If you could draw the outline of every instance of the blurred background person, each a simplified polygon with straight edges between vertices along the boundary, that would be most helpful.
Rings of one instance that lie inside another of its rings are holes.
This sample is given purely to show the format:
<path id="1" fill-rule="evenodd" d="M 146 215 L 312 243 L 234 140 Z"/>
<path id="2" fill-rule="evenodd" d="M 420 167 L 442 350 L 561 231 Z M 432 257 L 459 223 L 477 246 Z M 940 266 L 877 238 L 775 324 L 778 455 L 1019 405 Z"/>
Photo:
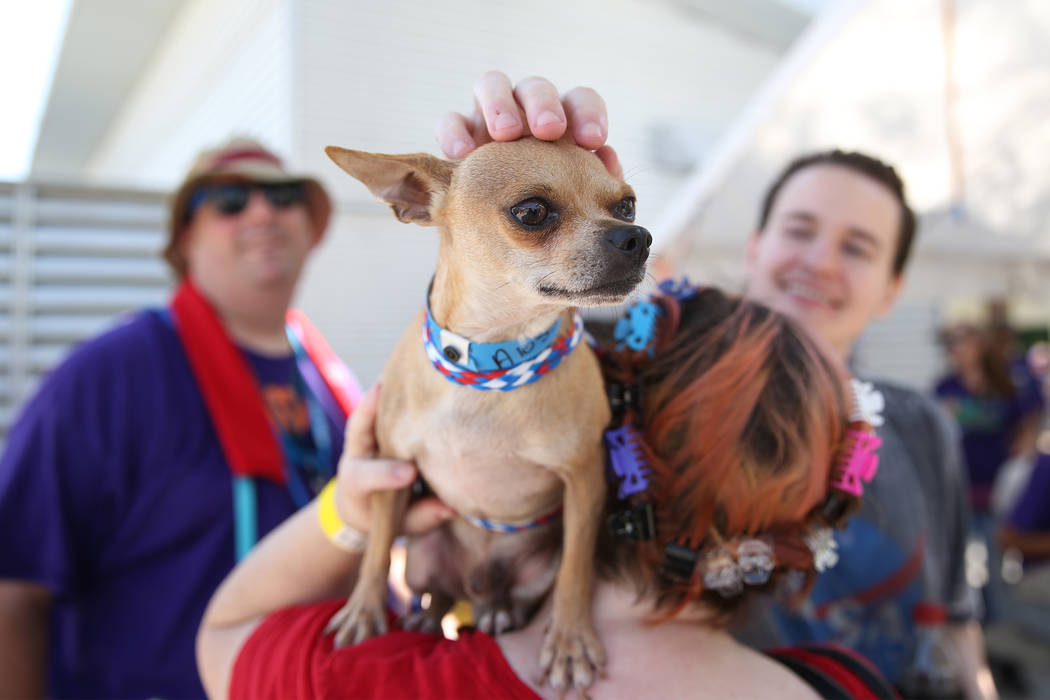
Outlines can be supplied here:
<path id="1" fill-rule="evenodd" d="M 255 141 L 236 139 L 201 153 L 173 197 L 165 257 L 180 281 L 169 308 L 143 310 L 79 347 L 49 374 L 14 425 L 0 461 L 0 647 L 0 697 L 203 697 L 194 657 L 195 632 L 213 589 L 259 538 L 312 499 L 333 474 L 341 450 L 343 426 L 358 394 L 354 381 L 300 316 L 285 320 L 304 263 L 324 234 L 332 208 L 327 193 L 315 179 L 287 171 L 277 156 Z"/>
<path id="2" fill-rule="evenodd" d="M 1029 372 L 1023 354 L 1017 354 L 1015 333 L 1001 320 L 988 326 L 962 321 L 949 325 L 940 335 L 951 371 L 937 382 L 934 393 L 960 426 L 963 457 L 968 476 L 973 536 L 983 552 L 986 571 L 982 585 L 985 623 L 993 621 L 1002 613 L 1004 590 L 1002 578 L 1002 557 L 997 542 L 998 529 L 992 507 L 992 494 L 1001 469 L 1010 459 L 1029 460 L 1034 456 L 1036 440 L 1043 414 L 1044 402 L 1040 382 Z"/>

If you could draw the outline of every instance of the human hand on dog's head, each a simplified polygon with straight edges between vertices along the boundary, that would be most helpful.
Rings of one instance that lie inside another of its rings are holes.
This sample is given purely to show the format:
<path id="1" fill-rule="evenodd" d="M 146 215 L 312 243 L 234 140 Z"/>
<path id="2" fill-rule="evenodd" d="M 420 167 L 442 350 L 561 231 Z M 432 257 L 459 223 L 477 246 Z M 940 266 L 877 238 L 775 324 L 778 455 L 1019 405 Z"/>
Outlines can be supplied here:
<path id="1" fill-rule="evenodd" d="M 479 146 L 492 141 L 511 141 L 530 134 L 538 139 L 554 141 L 568 134 L 578 145 L 593 150 L 612 175 L 622 179 L 622 169 L 615 151 L 605 143 L 608 135 L 608 121 L 605 103 L 592 88 L 577 87 L 561 96 L 551 82 L 541 77 L 528 77 L 513 86 L 506 75 L 498 71 L 490 71 L 482 76 L 474 85 L 475 109 L 471 116 L 450 112 L 440 119 L 435 129 L 435 136 L 445 156 L 454 159 L 462 158 Z"/>
<path id="2" fill-rule="evenodd" d="M 351 417 L 346 432 L 343 452 L 339 461 L 336 492 L 336 507 L 341 519 L 350 527 L 366 534 L 371 524 L 370 496 L 373 492 L 400 489 L 411 485 L 416 478 L 417 468 L 410 462 L 374 457 L 378 447 L 375 435 L 375 426 L 380 389 L 377 383 L 363 398 Z M 439 499 L 432 497 L 412 502 L 399 529 L 403 534 L 421 534 L 454 517 L 455 512 Z"/>

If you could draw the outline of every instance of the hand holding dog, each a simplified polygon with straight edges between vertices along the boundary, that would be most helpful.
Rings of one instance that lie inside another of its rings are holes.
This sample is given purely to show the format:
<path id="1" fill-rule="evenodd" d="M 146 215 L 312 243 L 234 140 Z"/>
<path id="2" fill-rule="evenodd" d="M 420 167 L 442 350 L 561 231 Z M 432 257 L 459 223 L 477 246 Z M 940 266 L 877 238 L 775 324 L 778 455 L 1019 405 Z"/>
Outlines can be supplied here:
<path id="1" fill-rule="evenodd" d="M 591 88 L 577 87 L 560 96 L 552 82 L 542 77 L 527 77 L 514 86 L 506 75 L 498 71 L 490 71 L 482 76 L 474 85 L 475 108 L 471 117 L 451 111 L 440 119 L 435 130 L 435 136 L 445 156 L 454 159 L 462 158 L 479 146 L 492 141 L 512 141 L 530 134 L 541 140 L 556 141 L 567 134 L 578 145 L 593 150 L 612 175 L 622 179 L 622 169 L 615 151 L 605 143 L 608 136 L 608 118 L 604 100 Z"/>
<path id="2" fill-rule="evenodd" d="M 350 527 L 361 532 L 367 532 L 371 522 L 370 495 L 375 492 L 400 489 L 408 486 L 416 479 L 417 469 L 413 463 L 401 460 L 376 458 L 377 446 L 375 427 L 380 390 L 378 383 L 365 395 L 348 423 L 343 451 L 338 468 L 336 495 L 336 507 L 341 519 Z M 438 498 L 429 497 L 410 504 L 401 526 L 401 534 L 417 535 L 424 533 L 455 516 L 455 512 Z"/>

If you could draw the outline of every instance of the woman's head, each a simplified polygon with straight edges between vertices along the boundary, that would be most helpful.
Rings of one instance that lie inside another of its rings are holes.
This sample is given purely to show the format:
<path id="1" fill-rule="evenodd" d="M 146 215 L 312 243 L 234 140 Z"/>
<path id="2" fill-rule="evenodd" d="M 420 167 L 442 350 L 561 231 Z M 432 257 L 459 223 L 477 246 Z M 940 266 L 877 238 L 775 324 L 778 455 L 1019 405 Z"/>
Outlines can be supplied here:
<path id="1" fill-rule="evenodd" d="M 680 301 L 669 295 L 653 299 L 661 309 L 652 357 L 646 352 L 615 355 L 610 364 L 612 377 L 633 384 L 634 393 L 641 396 L 629 418 L 639 432 L 649 470 L 647 490 L 639 499 L 652 505 L 656 534 L 653 540 L 635 544 L 609 537 L 603 544 L 600 566 L 604 574 L 631 579 L 666 612 L 674 612 L 700 597 L 720 610 L 732 609 L 745 595 L 728 594 L 733 585 L 718 581 L 721 565 L 762 566 L 774 559 L 780 572 L 786 569 L 812 570 L 813 555 L 804 540 L 829 492 L 829 473 L 842 458 L 850 421 L 850 393 L 844 369 L 794 322 L 760 304 L 707 289 Z M 695 557 L 695 566 L 687 576 L 667 576 L 676 552 Z M 611 509 L 622 507 L 613 488 Z"/>

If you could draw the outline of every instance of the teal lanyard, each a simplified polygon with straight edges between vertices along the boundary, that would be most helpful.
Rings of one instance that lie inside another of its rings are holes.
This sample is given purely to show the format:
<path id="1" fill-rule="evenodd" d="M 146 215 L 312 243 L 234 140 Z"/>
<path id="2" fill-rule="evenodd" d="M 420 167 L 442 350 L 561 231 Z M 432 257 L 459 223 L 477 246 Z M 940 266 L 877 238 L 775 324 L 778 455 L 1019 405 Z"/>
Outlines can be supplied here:
<path id="1" fill-rule="evenodd" d="M 302 344 L 289 327 L 287 335 L 295 353 L 296 360 L 295 383 L 297 391 L 306 402 L 314 448 L 312 455 L 298 446 L 290 434 L 282 428 L 280 441 L 285 459 L 286 482 L 291 496 L 297 508 L 301 508 L 311 500 L 321 480 L 326 480 L 332 476 L 332 440 L 327 417 L 319 400 L 311 391 L 303 377 L 300 367 L 302 363 L 311 361 Z M 258 541 L 258 498 L 256 478 L 236 475 L 232 479 L 232 486 L 234 513 L 234 533 L 236 561 L 241 561 Z M 311 474 L 306 465 L 313 461 L 315 468 Z"/>

